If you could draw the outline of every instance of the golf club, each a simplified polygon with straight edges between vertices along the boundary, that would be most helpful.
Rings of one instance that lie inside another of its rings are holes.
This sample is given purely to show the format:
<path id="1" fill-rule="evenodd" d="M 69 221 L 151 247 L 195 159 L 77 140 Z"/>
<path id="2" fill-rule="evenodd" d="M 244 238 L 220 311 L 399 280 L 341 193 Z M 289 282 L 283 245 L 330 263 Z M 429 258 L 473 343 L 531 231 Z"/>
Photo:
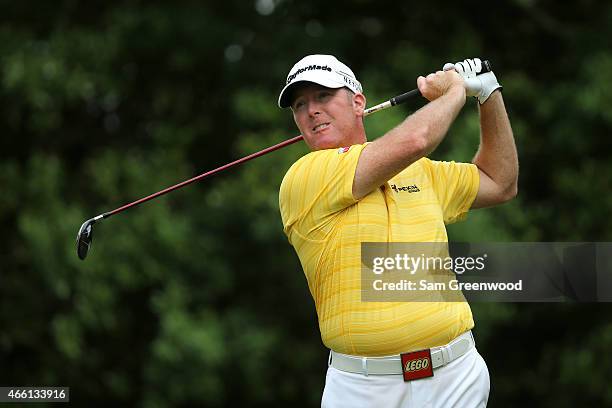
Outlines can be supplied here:
<path id="1" fill-rule="evenodd" d="M 157 192 L 133 202 L 122 206 L 114 210 L 101 214 L 86 221 L 81 225 L 76 238 L 77 254 L 81 261 L 85 259 L 92 242 L 93 225 L 103 219 L 106 219 L 125 210 L 188 185 L 192 183 L 214 175 L 224 170 L 243 163 L 302 140 L 303 136 L 300 135 L 234 161 Z M 364 116 L 402 103 L 418 95 L 421 95 L 418 89 L 414 89 L 410 91 L 396 96 L 380 104 L 364 110 Z M 482 72 L 486 72 L 490 71 L 490 65 L 487 61 L 483 61 L 483 68 Z M 475 78 L 466 81 L 474 80 Z"/>

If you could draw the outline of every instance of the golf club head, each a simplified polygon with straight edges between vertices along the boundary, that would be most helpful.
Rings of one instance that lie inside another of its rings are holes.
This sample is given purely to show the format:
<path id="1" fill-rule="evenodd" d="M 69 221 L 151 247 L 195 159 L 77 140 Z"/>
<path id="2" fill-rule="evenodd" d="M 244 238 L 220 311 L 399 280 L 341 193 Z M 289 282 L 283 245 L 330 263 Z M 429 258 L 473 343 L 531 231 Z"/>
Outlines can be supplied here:
<path id="1" fill-rule="evenodd" d="M 92 218 L 84 222 L 80 228 L 77 237 L 77 256 L 83 261 L 86 257 L 92 241 L 92 234 L 93 232 L 92 227 L 96 220 Z"/>

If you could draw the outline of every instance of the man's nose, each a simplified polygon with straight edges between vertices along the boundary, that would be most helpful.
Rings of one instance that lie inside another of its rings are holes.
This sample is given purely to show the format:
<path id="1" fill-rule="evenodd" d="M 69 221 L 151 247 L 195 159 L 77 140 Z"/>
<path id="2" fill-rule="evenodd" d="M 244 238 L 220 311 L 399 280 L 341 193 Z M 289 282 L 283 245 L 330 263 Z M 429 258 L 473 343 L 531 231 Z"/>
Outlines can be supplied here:
<path id="1" fill-rule="evenodd" d="M 321 113 L 320 105 L 318 102 L 314 101 L 310 101 L 308 104 L 308 112 L 309 116 L 313 116 L 313 117 Z"/>

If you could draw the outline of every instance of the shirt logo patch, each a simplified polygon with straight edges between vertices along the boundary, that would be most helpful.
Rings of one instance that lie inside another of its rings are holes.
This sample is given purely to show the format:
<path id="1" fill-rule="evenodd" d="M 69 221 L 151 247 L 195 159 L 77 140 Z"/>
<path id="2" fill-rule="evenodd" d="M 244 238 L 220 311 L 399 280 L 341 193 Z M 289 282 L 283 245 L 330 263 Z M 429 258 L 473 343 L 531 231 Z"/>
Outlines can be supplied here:
<path id="1" fill-rule="evenodd" d="M 350 147 L 343 147 L 339 149 L 338 150 L 338 154 L 340 154 L 348 152 L 350 149 Z"/>
<path id="2" fill-rule="evenodd" d="M 413 193 L 420 192 L 420 190 L 416 184 L 415 185 L 403 186 L 399 186 L 399 187 L 394 184 L 391 184 L 391 188 L 397 193 L 401 191 L 406 191 L 409 193 Z"/>

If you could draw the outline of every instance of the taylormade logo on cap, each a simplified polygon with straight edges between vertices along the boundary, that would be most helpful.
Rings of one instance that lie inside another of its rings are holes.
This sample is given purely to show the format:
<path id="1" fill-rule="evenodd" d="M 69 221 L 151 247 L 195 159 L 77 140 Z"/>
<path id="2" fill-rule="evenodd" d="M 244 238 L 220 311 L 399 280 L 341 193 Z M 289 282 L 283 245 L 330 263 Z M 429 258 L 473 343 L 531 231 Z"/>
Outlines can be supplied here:
<path id="1" fill-rule="evenodd" d="M 311 70 L 325 70 L 331 72 L 332 72 L 332 69 L 327 66 L 311 65 L 303 68 L 299 68 L 295 73 L 289 75 L 286 82 L 288 84 L 292 82 L 298 75 L 306 71 Z"/>
<path id="2" fill-rule="evenodd" d="M 278 103 L 279 107 L 284 108 L 289 107 L 291 102 L 289 99 L 291 95 L 291 88 L 296 84 L 300 82 L 312 82 L 330 88 L 337 88 L 346 87 L 355 93 L 362 93 L 362 87 L 352 70 L 332 55 L 324 55 L 317 54 L 304 57 L 297 63 L 293 67 L 288 74 L 285 86 L 279 96 Z"/>

